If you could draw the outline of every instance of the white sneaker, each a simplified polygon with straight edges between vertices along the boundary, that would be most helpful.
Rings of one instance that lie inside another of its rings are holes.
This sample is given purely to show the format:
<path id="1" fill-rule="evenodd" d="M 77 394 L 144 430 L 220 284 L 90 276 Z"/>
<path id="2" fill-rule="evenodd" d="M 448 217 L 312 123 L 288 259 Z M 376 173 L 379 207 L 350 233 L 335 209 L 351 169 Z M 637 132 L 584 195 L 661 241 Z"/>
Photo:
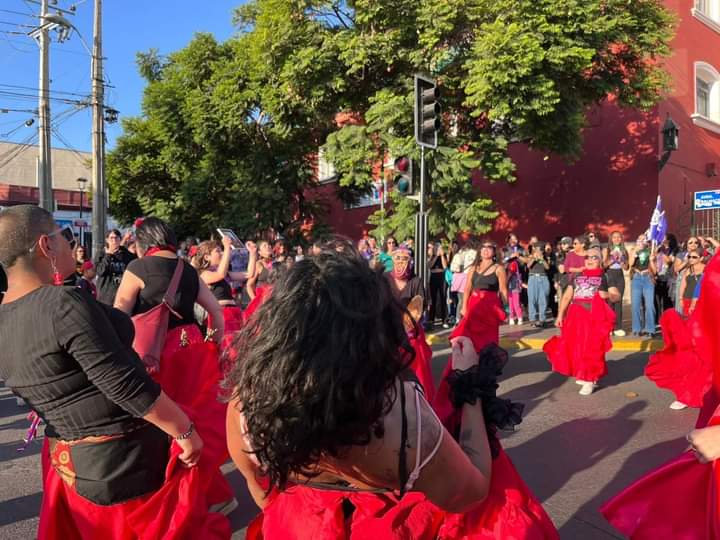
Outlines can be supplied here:
<path id="1" fill-rule="evenodd" d="M 514 325 L 516 324 L 515 319 L 511 318 L 510 317 L 508 324 L 510 325 Z"/>
<path id="2" fill-rule="evenodd" d="M 523 323 L 524 322 L 522 317 L 518 319 L 517 323 L 518 325 L 522 325 Z"/>
<path id="3" fill-rule="evenodd" d="M 689 406 L 677 400 L 670 404 L 669 408 L 673 410 L 682 410 L 688 407 Z"/>
<path id="4" fill-rule="evenodd" d="M 586 384 L 586 381 L 580 380 L 581 379 L 577 379 L 576 378 L 575 383 L 579 385 L 583 385 Z"/>
<path id="5" fill-rule="evenodd" d="M 581 389 L 579 390 L 579 394 L 585 396 L 592 394 L 594 390 L 595 386 L 595 384 L 591 382 L 583 382 Z"/>
<path id="6" fill-rule="evenodd" d="M 617 337 L 622 337 L 626 336 L 626 332 L 624 330 L 620 329 L 613 331 L 613 335 Z"/>

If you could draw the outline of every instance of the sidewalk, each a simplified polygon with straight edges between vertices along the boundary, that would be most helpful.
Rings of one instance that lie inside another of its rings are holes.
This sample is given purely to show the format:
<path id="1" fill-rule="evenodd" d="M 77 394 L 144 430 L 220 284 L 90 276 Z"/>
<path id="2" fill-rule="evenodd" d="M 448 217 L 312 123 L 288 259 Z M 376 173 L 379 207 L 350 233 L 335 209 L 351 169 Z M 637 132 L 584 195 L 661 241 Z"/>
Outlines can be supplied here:
<path id="1" fill-rule="evenodd" d="M 542 350 L 543 345 L 552 335 L 559 335 L 559 329 L 552 327 L 542 329 L 536 328 L 529 323 L 518 326 L 512 326 L 505 324 L 500 327 L 500 346 L 506 349 L 521 350 L 531 349 L 536 350 Z M 654 352 L 663 348 L 663 342 L 661 338 L 648 339 L 630 335 L 623 337 L 612 337 L 613 345 L 612 351 L 643 352 Z M 448 338 L 451 330 L 441 330 L 428 334 L 427 339 L 430 345 L 440 344 Z"/>

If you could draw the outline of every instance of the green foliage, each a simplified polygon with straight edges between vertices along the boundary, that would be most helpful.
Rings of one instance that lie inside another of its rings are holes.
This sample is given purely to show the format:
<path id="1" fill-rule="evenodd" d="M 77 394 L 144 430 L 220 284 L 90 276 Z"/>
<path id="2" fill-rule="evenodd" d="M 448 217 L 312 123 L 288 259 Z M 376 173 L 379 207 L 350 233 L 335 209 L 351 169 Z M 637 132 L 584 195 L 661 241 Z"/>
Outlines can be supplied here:
<path id="1" fill-rule="evenodd" d="M 660 61 L 668 54 L 674 20 L 659 0 L 378 0 L 250 0 L 234 12 L 239 34 L 224 44 L 201 33 L 184 49 L 162 58 L 155 49 L 137 56 L 140 71 L 148 82 L 143 103 L 143 116 L 124 121 L 124 134 L 107 160 L 113 213 L 126 221 L 140 213 L 156 213 L 171 220 L 185 232 L 207 232 L 219 225 L 234 226 L 245 234 L 270 227 L 291 234 L 305 217 L 322 220 L 324 201 L 306 198 L 313 183 L 313 157 L 319 147 L 338 172 L 338 195 L 349 204 L 368 192 L 390 156 L 409 156 L 418 164 L 419 152 L 413 140 L 412 75 L 420 71 L 434 75 L 441 87 L 444 125 L 439 149 L 427 153 L 431 234 L 453 236 L 460 231 L 485 233 L 495 215 L 490 200 L 472 187 L 473 172 L 479 167 L 486 182 L 513 181 L 515 168 L 507 150 L 516 141 L 575 160 L 580 155 L 586 110 L 611 96 L 622 106 L 647 109 L 656 104 L 668 82 Z M 411 232 L 418 203 L 391 193 L 386 216 L 376 212 L 369 222 L 402 236 Z M 339 124 L 337 114 L 354 115 L 355 120 Z"/>

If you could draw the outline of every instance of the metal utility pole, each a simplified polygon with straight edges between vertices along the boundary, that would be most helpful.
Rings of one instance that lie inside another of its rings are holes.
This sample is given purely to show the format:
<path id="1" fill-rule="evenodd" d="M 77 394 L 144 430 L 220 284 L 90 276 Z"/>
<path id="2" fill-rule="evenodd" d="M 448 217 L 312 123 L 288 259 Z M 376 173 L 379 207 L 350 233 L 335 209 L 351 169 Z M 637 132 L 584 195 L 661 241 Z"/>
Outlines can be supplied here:
<path id="1" fill-rule="evenodd" d="M 93 114 L 92 145 L 92 253 L 95 258 L 104 251 L 104 239 L 106 231 L 106 190 L 104 162 L 104 84 L 102 62 L 102 0 L 94 0 L 94 16 L 92 62 L 92 110 Z"/>
<path id="2" fill-rule="evenodd" d="M 39 33 L 37 37 L 40 50 L 39 91 L 38 113 L 39 119 L 38 125 L 39 145 L 38 169 L 39 202 L 41 207 L 50 212 L 54 212 L 54 202 L 52 186 L 51 152 L 49 86 L 49 51 L 50 39 L 48 26 L 45 19 L 48 14 L 48 0 L 42 0 L 41 5 Z"/>

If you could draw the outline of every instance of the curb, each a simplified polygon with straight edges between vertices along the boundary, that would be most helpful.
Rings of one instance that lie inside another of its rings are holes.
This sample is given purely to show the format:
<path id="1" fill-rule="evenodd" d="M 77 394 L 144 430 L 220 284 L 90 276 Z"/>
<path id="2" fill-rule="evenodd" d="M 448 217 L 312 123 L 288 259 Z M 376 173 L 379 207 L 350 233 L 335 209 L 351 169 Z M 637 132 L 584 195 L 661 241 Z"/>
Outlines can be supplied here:
<path id="1" fill-rule="evenodd" d="M 663 348 L 663 341 L 656 339 L 645 340 L 637 339 L 623 339 L 621 340 L 613 340 L 613 345 L 611 351 L 642 352 L 657 352 Z M 548 340 L 541 338 L 516 338 L 500 337 L 500 346 L 506 349 L 521 350 L 542 350 L 544 343 Z M 446 336 L 435 334 L 426 335 L 428 344 L 432 346 L 447 340 Z"/>

